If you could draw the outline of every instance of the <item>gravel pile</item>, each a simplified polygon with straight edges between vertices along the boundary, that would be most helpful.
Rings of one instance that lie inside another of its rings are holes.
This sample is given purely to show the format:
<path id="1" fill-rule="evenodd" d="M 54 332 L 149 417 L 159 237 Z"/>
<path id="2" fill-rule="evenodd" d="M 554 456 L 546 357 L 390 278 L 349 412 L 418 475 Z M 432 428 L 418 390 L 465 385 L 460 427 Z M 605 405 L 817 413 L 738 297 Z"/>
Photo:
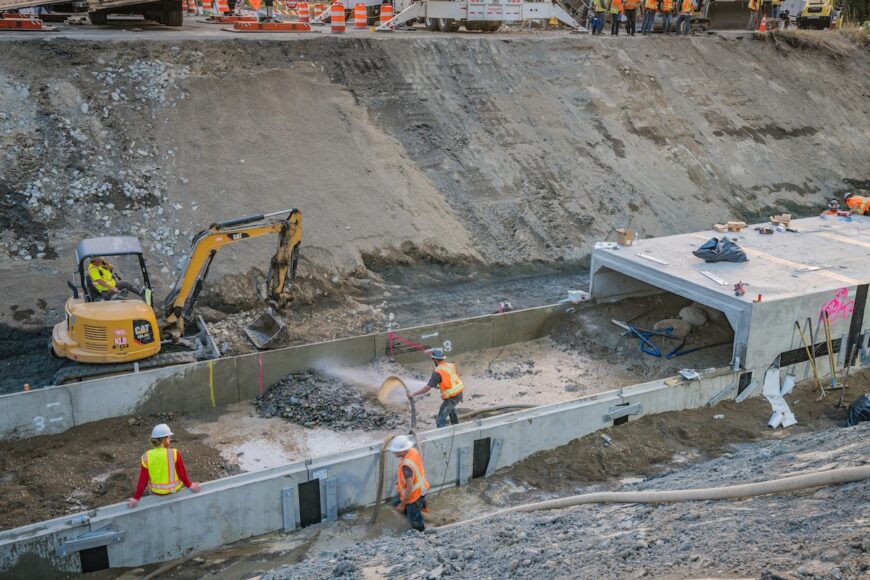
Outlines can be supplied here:
<path id="1" fill-rule="evenodd" d="M 620 578 L 746 577 L 791 579 L 818 578 L 867 578 L 870 571 L 870 481 L 866 481 L 783 495 L 762 496 L 742 500 L 652 504 L 585 505 L 567 509 L 525 514 L 513 514 L 449 530 L 427 529 L 424 534 L 411 531 L 399 538 L 382 538 L 359 543 L 342 550 L 311 554 L 308 560 L 265 573 L 262 580 L 381 577 L 418 579 L 459 578 Z M 870 452 L 870 423 L 849 429 L 835 428 L 740 449 L 716 459 L 638 483 L 625 483 L 624 490 L 665 490 L 741 484 L 805 472 L 864 464 Z M 619 490 L 618 481 L 608 485 Z"/>
<path id="2" fill-rule="evenodd" d="M 310 371 L 290 374 L 277 384 L 271 386 L 264 394 L 257 397 L 256 404 L 259 413 L 266 418 L 282 417 L 290 421 L 310 428 L 319 427 L 340 431 L 347 430 L 378 430 L 391 429 L 405 424 L 405 419 L 397 414 L 380 408 L 376 401 L 366 399 L 357 387 L 342 382 L 319 371 Z"/>
<path id="3" fill-rule="evenodd" d="M 0 80 L 0 170 L 0 246 L 0 258 L 16 261 L 51 259 L 58 257 L 52 246 L 52 232 L 65 227 L 93 236 L 119 232 L 139 236 L 151 261 L 155 261 L 165 274 L 179 268 L 179 254 L 185 252 L 195 228 L 172 217 L 172 213 L 186 205 L 177 191 L 181 184 L 169 181 L 166 168 L 175 163 L 176 151 L 155 131 L 156 111 L 188 97 L 179 83 L 190 74 L 187 66 L 129 57 L 113 63 L 99 57 L 91 64 L 71 68 L 71 78 L 60 78 L 29 72 Z"/>

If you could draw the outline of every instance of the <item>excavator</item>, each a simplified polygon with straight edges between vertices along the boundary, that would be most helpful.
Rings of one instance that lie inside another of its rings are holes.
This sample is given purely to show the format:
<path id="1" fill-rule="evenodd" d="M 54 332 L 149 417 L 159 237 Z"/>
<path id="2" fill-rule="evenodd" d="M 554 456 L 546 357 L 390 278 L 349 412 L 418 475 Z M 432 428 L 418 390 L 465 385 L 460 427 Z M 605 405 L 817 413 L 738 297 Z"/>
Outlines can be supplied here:
<path id="1" fill-rule="evenodd" d="M 80 363 L 61 368 L 55 376 L 54 385 L 76 379 L 220 357 L 220 353 L 201 318 L 195 316 L 194 310 L 211 265 L 218 251 L 225 246 L 272 234 L 279 236 L 276 252 L 271 259 L 265 290 L 269 309 L 246 332 L 258 348 L 271 348 L 275 346 L 260 330 L 268 329 L 276 336 L 284 326 L 273 310 L 289 303 L 297 268 L 302 231 L 300 210 L 292 209 L 238 218 L 213 224 L 193 237 L 189 256 L 185 259 L 181 274 L 159 308 L 153 304 L 153 293 L 142 249 L 138 239 L 132 236 L 116 236 L 92 238 L 80 241 L 75 252 L 78 285 L 68 282 L 73 295 L 65 304 L 65 320 L 54 326 L 50 348 L 51 355 Z M 112 272 L 114 281 L 120 278 L 106 258 L 117 259 L 130 256 L 138 265 L 142 287 L 119 282 L 113 292 L 100 291 L 89 274 L 89 265 L 97 260 Z M 160 352 L 165 348 L 173 352 Z"/>

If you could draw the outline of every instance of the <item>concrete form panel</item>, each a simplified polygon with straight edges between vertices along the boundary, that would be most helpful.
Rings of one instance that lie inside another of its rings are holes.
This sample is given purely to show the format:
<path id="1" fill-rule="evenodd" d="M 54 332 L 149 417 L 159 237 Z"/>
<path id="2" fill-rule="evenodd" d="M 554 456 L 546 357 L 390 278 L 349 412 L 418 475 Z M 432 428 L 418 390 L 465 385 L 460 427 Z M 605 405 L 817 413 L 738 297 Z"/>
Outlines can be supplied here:
<path id="1" fill-rule="evenodd" d="M 95 527 L 112 521 L 113 529 L 128 532 L 125 541 L 108 547 L 112 567 L 137 566 L 178 557 L 193 550 L 208 549 L 256 535 L 283 529 L 285 520 L 282 492 L 318 475 L 336 482 L 336 508 L 338 513 L 375 503 L 380 444 L 365 447 L 286 466 L 232 477 L 207 483 L 201 493 L 195 495 L 185 491 L 170 499 L 146 497 L 135 510 L 128 510 L 123 503 L 99 509 L 91 524 Z M 738 376 L 726 369 L 704 373 L 699 380 L 675 382 L 672 386 L 660 381 L 607 392 L 571 401 L 470 422 L 421 434 L 421 449 L 432 491 L 457 484 L 459 477 L 458 460 L 460 448 L 471 449 L 475 440 L 488 437 L 503 442 L 491 468 L 499 470 L 540 451 L 557 447 L 610 424 L 604 417 L 609 407 L 623 403 L 642 404 L 645 414 L 699 407 Z M 61 560 L 53 552 L 56 547 L 86 531 L 87 527 L 70 528 L 65 522 L 68 517 L 0 533 L 0 570 L 9 571 L 24 557 L 36 558 L 47 565 L 70 569 L 70 560 Z M 384 496 L 392 497 L 397 463 L 392 454 L 386 454 Z"/>
<path id="2" fill-rule="evenodd" d="M 26 438 L 41 435 L 60 433 L 74 426 L 75 422 L 72 402 L 69 387 L 53 387 L 44 389 L 7 395 L 0 398 L 0 423 L 3 427 L 0 434 L 4 440 Z"/>

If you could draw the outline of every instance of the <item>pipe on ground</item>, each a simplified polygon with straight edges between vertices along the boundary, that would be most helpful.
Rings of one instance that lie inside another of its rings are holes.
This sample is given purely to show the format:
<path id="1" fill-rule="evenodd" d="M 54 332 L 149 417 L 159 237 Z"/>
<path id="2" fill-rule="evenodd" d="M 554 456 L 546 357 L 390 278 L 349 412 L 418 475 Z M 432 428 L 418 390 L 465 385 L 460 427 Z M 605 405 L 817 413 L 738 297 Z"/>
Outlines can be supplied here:
<path id="1" fill-rule="evenodd" d="M 437 529 L 446 529 L 512 513 L 559 509 L 590 503 L 663 503 L 733 499 L 777 493 L 789 492 L 808 488 L 853 482 L 870 479 L 870 465 L 865 465 L 799 475 L 761 482 L 721 487 L 663 491 L 613 492 L 596 492 L 516 506 L 473 518 L 441 526 Z"/>

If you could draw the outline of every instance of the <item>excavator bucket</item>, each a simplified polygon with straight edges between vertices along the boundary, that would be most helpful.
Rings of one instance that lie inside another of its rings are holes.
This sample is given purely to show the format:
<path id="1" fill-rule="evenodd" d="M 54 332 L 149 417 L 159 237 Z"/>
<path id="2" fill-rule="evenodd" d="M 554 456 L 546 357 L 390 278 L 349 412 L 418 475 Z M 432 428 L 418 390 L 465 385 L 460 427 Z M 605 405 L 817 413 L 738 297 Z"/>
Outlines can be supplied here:
<path id="1" fill-rule="evenodd" d="M 285 323 L 272 308 L 268 308 L 262 313 L 260 317 L 245 328 L 245 333 L 258 349 L 263 350 L 278 348 L 288 345 L 289 339 L 289 332 Z"/>

